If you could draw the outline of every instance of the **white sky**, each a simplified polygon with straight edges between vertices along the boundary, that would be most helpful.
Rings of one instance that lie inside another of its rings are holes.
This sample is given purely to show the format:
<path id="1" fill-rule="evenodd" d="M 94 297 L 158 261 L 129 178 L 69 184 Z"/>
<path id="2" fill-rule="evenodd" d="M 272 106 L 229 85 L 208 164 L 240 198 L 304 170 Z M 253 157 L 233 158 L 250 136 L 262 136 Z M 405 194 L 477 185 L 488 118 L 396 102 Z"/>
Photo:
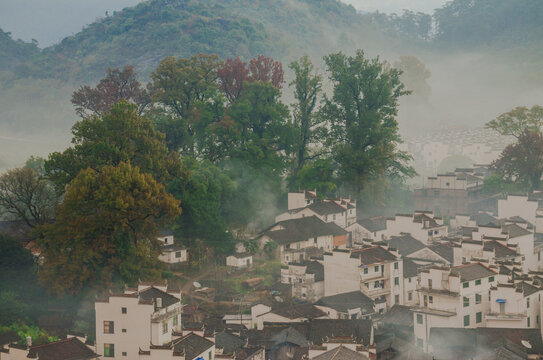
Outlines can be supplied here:
<path id="1" fill-rule="evenodd" d="M 342 0 L 345 2 L 351 4 L 356 8 L 363 11 L 373 12 L 376 11 L 388 13 L 401 13 L 405 8 L 413 11 L 418 11 L 428 13 L 432 13 L 434 9 L 439 8 L 447 2 L 447 0 Z"/>

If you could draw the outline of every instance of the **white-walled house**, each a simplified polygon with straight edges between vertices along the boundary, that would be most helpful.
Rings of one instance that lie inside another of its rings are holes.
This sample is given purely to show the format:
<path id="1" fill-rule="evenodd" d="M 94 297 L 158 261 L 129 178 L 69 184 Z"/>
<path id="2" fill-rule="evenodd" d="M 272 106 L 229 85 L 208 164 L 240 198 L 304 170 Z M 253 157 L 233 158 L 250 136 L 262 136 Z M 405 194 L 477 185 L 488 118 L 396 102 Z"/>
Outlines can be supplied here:
<path id="1" fill-rule="evenodd" d="M 71 360 L 78 359 L 85 360 L 98 359 L 102 357 L 95 353 L 93 347 L 84 343 L 84 339 L 80 339 L 77 337 L 68 335 L 67 339 L 62 339 L 51 343 L 38 345 L 32 345 L 31 338 L 26 341 L 30 341 L 27 345 L 10 344 L 5 347 L 0 344 L 0 360 L 26 360 L 30 359 L 59 360 Z"/>
<path id="2" fill-rule="evenodd" d="M 436 217 L 429 211 L 418 211 L 413 214 L 398 214 L 393 218 L 387 219 L 386 226 L 385 238 L 389 238 L 393 236 L 399 236 L 405 233 L 409 233 L 412 236 L 426 245 L 430 244 L 433 240 L 448 236 L 448 227 L 443 222 L 442 218 Z"/>
<path id="3" fill-rule="evenodd" d="M 317 200 L 317 194 L 316 190 L 312 191 L 308 191 L 292 192 L 288 192 L 288 210 L 300 209 L 312 204 Z"/>
<path id="4" fill-rule="evenodd" d="M 327 314 L 313 305 L 301 303 L 291 305 L 278 303 L 271 306 L 263 304 L 257 304 L 251 307 L 252 327 L 259 330 L 263 329 L 265 323 L 279 323 L 283 324 L 290 323 L 302 323 L 314 319 L 327 319 L 329 318 Z"/>
<path id="5" fill-rule="evenodd" d="M 311 302 L 315 302 L 324 296 L 324 265 L 317 261 L 306 261 L 299 263 L 290 263 L 287 265 L 283 265 L 281 269 L 281 283 L 291 285 L 292 297 Z"/>
<path id="6" fill-rule="evenodd" d="M 253 257 L 250 253 L 246 252 L 244 253 L 236 253 L 227 257 L 226 260 L 226 265 L 233 268 L 239 269 L 248 268 L 252 267 L 253 263 Z"/>
<path id="7" fill-rule="evenodd" d="M 380 241 L 385 239 L 386 233 L 386 219 L 383 217 L 375 217 L 373 218 L 361 219 L 357 221 L 346 227 L 346 230 L 350 232 L 351 234 L 353 244 L 356 243 L 361 243 L 365 240 Z"/>
<path id="8" fill-rule="evenodd" d="M 159 261 L 169 264 L 175 264 L 182 263 L 188 261 L 188 254 L 187 249 L 183 246 L 179 244 L 175 244 L 174 235 L 171 230 L 161 230 L 159 235 L 157 239 L 161 245 L 161 253 L 159 256 Z"/>
<path id="9" fill-rule="evenodd" d="M 174 235 L 173 231 L 166 229 L 162 229 L 164 230 L 160 230 L 159 235 L 157 238 L 158 242 L 159 241 L 164 245 L 170 245 L 174 244 Z"/>
<path id="10" fill-rule="evenodd" d="M 360 291 L 353 291 L 351 292 L 343 293 L 324 297 L 315 303 L 315 306 L 327 314 L 330 319 L 367 319 L 376 313 L 374 301 L 366 295 Z"/>
<path id="11" fill-rule="evenodd" d="M 96 344 L 97 352 L 105 358 L 122 359 L 136 359 L 140 350 L 149 350 L 151 345 L 161 346 L 166 344 L 172 340 L 172 331 L 181 331 L 181 295 L 179 291 L 168 291 L 166 286 L 147 284 L 140 284 L 138 288 L 125 290 L 123 294 L 110 295 L 107 299 L 95 302 L 96 324 Z"/>
<path id="12" fill-rule="evenodd" d="M 185 360 L 215 360 L 215 347 L 214 338 L 207 338 L 199 334 L 192 332 L 188 333 L 174 333 L 172 341 L 164 345 L 151 345 L 148 350 L 140 350 L 138 360 Z"/>
<path id="13" fill-rule="evenodd" d="M 541 288 L 537 285 L 532 284 L 524 281 L 513 283 L 499 283 L 490 289 L 490 308 L 486 316 L 486 326 L 496 328 L 539 328 L 541 325 L 541 308 L 540 304 Z"/>
<path id="14" fill-rule="evenodd" d="M 356 209 L 356 202 L 348 198 L 329 199 L 317 201 L 318 200 L 303 200 L 309 205 L 299 208 L 292 208 L 291 210 L 291 193 L 289 193 L 289 210 L 276 216 L 274 221 L 276 222 L 307 217 L 315 216 L 327 223 L 334 223 L 343 228 L 355 223 L 357 214 Z M 299 198 L 297 201 L 292 201 L 292 202 L 297 204 L 302 202 L 301 198 L 304 194 L 297 194 Z"/>
<path id="15" fill-rule="evenodd" d="M 421 271 L 417 288 L 420 306 L 413 309 L 414 321 L 414 332 L 417 345 L 427 352 L 434 351 L 428 343 L 430 330 L 435 327 L 462 328 L 460 327 L 471 328 L 485 325 L 485 316 L 489 308 L 489 289 L 496 284 L 496 272 L 480 263 L 473 263 L 450 268 L 448 267 L 433 266 Z"/>
<path id="16" fill-rule="evenodd" d="M 528 195 L 509 195 L 504 199 L 498 199 L 498 218 L 508 218 L 518 216 L 535 225 L 535 232 L 543 232 L 543 220 L 540 208 L 543 208 L 543 192 L 538 191 Z"/>

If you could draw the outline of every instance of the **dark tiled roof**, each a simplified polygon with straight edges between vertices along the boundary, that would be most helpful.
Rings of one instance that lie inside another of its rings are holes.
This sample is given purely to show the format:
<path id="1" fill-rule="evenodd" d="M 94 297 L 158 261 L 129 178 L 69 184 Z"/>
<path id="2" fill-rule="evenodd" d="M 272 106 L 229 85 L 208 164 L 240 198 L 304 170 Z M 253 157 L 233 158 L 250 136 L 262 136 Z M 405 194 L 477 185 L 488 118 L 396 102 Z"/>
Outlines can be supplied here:
<path id="1" fill-rule="evenodd" d="M 159 231 L 159 236 L 162 237 L 169 236 L 173 236 L 174 234 L 172 230 L 168 229 L 163 229 Z"/>
<path id="2" fill-rule="evenodd" d="M 387 250 L 379 246 L 369 248 L 361 249 L 352 251 L 350 257 L 353 258 L 360 258 L 362 264 L 370 265 L 386 261 L 392 261 L 397 260 L 396 256 Z"/>
<path id="3" fill-rule="evenodd" d="M 168 293 L 154 287 L 153 286 L 138 293 L 141 300 L 148 301 L 153 301 L 156 303 L 156 298 L 162 298 L 162 307 L 167 307 L 176 303 L 180 302 L 180 300 L 174 296 Z"/>
<path id="4" fill-rule="evenodd" d="M 428 248 L 443 258 L 447 261 L 452 264 L 454 260 L 453 247 L 447 244 L 436 244 L 428 246 Z"/>
<path id="5" fill-rule="evenodd" d="M 489 241 L 484 243 L 483 251 L 494 251 L 495 253 L 495 257 L 497 258 L 501 258 L 509 256 L 516 256 L 517 254 L 515 251 L 502 244 L 498 241 Z"/>
<path id="6" fill-rule="evenodd" d="M 504 234 L 508 234 L 510 238 L 514 238 L 527 235 L 532 234 L 531 232 L 523 228 L 516 224 L 509 224 L 507 225 L 503 225 L 502 228 L 502 233 Z"/>
<path id="7" fill-rule="evenodd" d="M 409 306 L 399 305 L 395 304 L 385 314 L 383 318 L 383 323 L 389 325 L 397 325 L 409 327 L 413 327 L 413 312 Z"/>
<path id="8" fill-rule="evenodd" d="M 523 281 L 516 284 L 516 286 L 517 290 L 522 291 L 522 292 L 525 298 L 526 297 L 539 291 L 540 289 L 534 286 Z"/>
<path id="9" fill-rule="evenodd" d="M 29 358 L 38 358 L 41 360 L 76 360 L 95 359 L 99 357 L 98 355 L 91 350 L 77 338 L 74 337 L 47 344 L 30 347 L 28 355 Z"/>
<path id="10" fill-rule="evenodd" d="M 319 201 L 321 202 L 316 202 L 306 207 L 309 209 L 322 216 L 324 215 L 328 215 L 341 213 L 346 211 L 346 209 L 342 206 L 332 201 Z"/>
<path id="11" fill-rule="evenodd" d="M 474 263 L 472 264 L 467 264 L 458 266 L 451 268 L 451 274 L 456 276 L 460 276 L 461 282 L 470 281 L 477 279 L 481 279 L 482 278 L 492 276 L 497 274 L 495 272 L 483 265 L 479 263 Z"/>
<path id="12" fill-rule="evenodd" d="M 478 213 L 470 216 L 470 220 L 475 221 L 477 226 L 484 225 L 486 225 L 496 220 L 496 218 L 486 213 Z"/>
<path id="13" fill-rule="evenodd" d="M 414 238 L 409 234 L 404 234 L 400 236 L 394 236 L 390 239 L 386 241 L 389 246 L 398 250 L 399 254 L 403 257 L 407 256 L 425 247 L 421 242 Z"/>
<path id="14" fill-rule="evenodd" d="M 1 333 L 0 336 L 0 348 L 2 345 L 6 345 L 8 344 L 16 341 L 20 339 L 16 332 L 10 331 L 9 332 Z"/>
<path id="15" fill-rule="evenodd" d="M 278 315 L 291 319 L 304 318 L 311 319 L 327 315 L 311 304 L 307 304 L 299 303 L 293 305 L 281 303 L 282 304 L 275 304 L 273 307 L 271 312 Z"/>
<path id="16" fill-rule="evenodd" d="M 211 348 L 214 344 L 213 342 L 204 338 L 193 333 L 190 333 L 178 339 L 172 341 L 175 352 L 183 352 L 185 355 L 185 359 L 192 359 Z"/>
<path id="17" fill-rule="evenodd" d="M 476 227 L 466 227 L 464 226 L 461 228 L 462 236 L 469 237 L 471 238 L 472 237 L 472 233 L 477 231 L 479 229 Z"/>
<path id="18" fill-rule="evenodd" d="M 310 322 L 307 337 L 312 344 L 321 345 L 328 340 L 331 340 L 335 338 L 353 338 L 355 341 L 360 342 L 364 345 L 370 345 L 373 322 L 370 320 L 358 320 L 344 319 L 317 319 Z"/>
<path id="19" fill-rule="evenodd" d="M 330 350 L 312 358 L 312 360 L 366 360 L 369 358 L 361 354 L 347 348 L 342 345 L 334 349 Z"/>
<path id="20" fill-rule="evenodd" d="M 183 245 L 177 244 L 171 244 L 169 245 L 165 245 L 161 247 L 162 252 L 171 252 L 178 251 L 186 249 Z"/>
<path id="21" fill-rule="evenodd" d="M 326 223 L 314 216 L 296 219 L 292 219 L 279 222 L 271 227 L 263 233 L 279 244 L 287 244 L 306 240 L 321 236 L 336 236 L 349 234 L 349 233 L 334 223 Z M 285 229 L 271 231 L 273 230 L 270 229 L 278 225 L 279 225 Z"/>
<path id="22" fill-rule="evenodd" d="M 409 278 L 414 277 L 418 275 L 418 271 L 419 265 L 415 263 L 415 262 L 408 258 L 404 258 L 403 261 L 403 277 L 405 278 Z"/>
<path id="23" fill-rule="evenodd" d="M 240 337 L 226 332 L 220 332 L 215 335 L 215 344 L 216 348 L 220 348 L 223 349 L 223 354 L 232 354 L 239 349 L 240 349 L 245 345 L 246 341 Z"/>
<path id="24" fill-rule="evenodd" d="M 324 281 L 324 266 L 320 263 L 317 261 L 311 261 L 307 263 L 306 273 L 315 275 L 315 282 Z"/>
<path id="25" fill-rule="evenodd" d="M 386 219 L 383 217 L 376 217 L 372 218 L 368 218 L 359 220 L 356 222 L 359 224 L 367 230 L 371 232 L 375 232 L 379 231 L 386 230 Z"/>
<path id="26" fill-rule="evenodd" d="M 325 306 L 333 309 L 339 312 L 346 313 L 351 309 L 360 308 L 363 315 L 371 314 L 375 312 L 374 308 L 374 304 L 373 300 L 366 295 L 359 291 L 355 291 L 329 296 L 323 297 L 314 304 L 316 305 Z"/>
<path id="27" fill-rule="evenodd" d="M 294 344 L 301 347 L 305 347 L 310 346 L 308 342 L 304 335 L 303 335 L 295 329 L 290 327 L 281 331 L 275 335 L 270 339 L 273 345 L 288 343 Z"/>

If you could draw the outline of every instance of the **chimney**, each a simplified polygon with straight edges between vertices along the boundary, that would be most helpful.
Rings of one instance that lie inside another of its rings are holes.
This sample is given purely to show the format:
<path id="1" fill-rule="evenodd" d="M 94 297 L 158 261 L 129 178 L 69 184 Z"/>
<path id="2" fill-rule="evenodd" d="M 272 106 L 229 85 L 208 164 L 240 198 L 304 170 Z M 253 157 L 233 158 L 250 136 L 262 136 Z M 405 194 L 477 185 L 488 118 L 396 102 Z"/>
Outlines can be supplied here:
<path id="1" fill-rule="evenodd" d="M 29 347 L 33 346 L 32 345 L 32 340 L 31 336 L 27 336 L 26 339 L 26 345 Z"/>
<path id="2" fill-rule="evenodd" d="M 162 308 L 162 298 L 156 298 L 156 307 L 158 308 Z"/>

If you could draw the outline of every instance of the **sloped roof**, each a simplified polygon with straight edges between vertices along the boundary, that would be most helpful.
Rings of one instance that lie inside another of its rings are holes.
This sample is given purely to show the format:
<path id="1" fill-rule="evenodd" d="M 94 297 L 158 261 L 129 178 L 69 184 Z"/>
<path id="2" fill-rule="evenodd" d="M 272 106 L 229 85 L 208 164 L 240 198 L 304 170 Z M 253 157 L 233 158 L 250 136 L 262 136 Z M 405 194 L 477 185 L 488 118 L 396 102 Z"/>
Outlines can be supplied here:
<path id="1" fill-rule="evenodd" d="M 472 263 L 458 266 L 451 268 L 451 275 L 460 276 L 460 280 L 463 282 L 466 281 L 470 281 L 496 275 L 496 272 L 495 272 L 483 265 L 479 263 Z"/>
<path id="2" fill-rule="evenodd" d="M 47 344 L 34 346 L 30 347 L 28 355 L 29 358 L 38 358 L 41 360 L 82 360 L 99 358 L 99 356 L 91 350 L 82 342 L 78 338 L 74 337 Z"/>
<path id="3" fill-rule="evenodd" d="M 223 349 L 223 354 L 233 354 L 236 350 L 240 349 L 245 345 L 246 341 L 240 337 L 223 331 L 219 333 L 215 334 L 215 344 L 216 348 L 220 348 Z"/>
<path id="4" fill-rule="evenodd" d="M 211 348 L 215 344 L 209 340 L 195 334 L 192 332 L 178 339 L 172 341 L 173 347 L 175 352 L 181 352 L 185 355 L 185 359 L 192 359 Z"/>
<path id="5" fill-rule="evenodd" d="M 508 234 L 510 238 L 514 238 L 527 235 L 532 234 L 531 232 L 523 228 L 516 224 L 508 224 L 502 226 L 502 233 L 504 234 Z"/>
<path id="6" fill-rule="evenodd" d="M 524 296 L 525 297 L 526 297 L 539 291 L 540 291 L 540 289 L 530 284 L 523 281 L 522 282 L 516 283 L 516 286 L 517 290 L 522 292 Z"/>
<path id="7" fill-rule="evenodd" d="M 359 249 L 352 251 L 350 257 L 353 258 L 359 258 L 362 264 L 370 265 L 386 261 L 392 261 L 397 260 L 396 256 L 387 250 L 386 250 L 380 246 L 374 246 L 374 247 Z"/>
<path id="8" fill-rule="evenodd" d="M 314 319 L 309 325 L 307 336 L 308 340 L 313 344 L 320 345 L 329 340 L 336 338 L 353 338 L 355 341 L 360 342 L 365 345 L 370 345 L 373 322 L 370 320 L 354 319 Z"/>
<path id="9" fill-rule="evenodd" d="M 406 278 L 410 278 L 414 277 L 418 275 L 418 271 L 419 265 L 415 263 L 415 262 L 408 258 L 403 258 L 403 277 Z"/>
<path id="10" fill-rule="evenodd" d="M 341 213 L 346 211 L 345 207 L 342 206 L 333 201 L 320 201 L 311 204 L 306 207 L 307 208 L 322 216 L 324 215 L 328 215 Z"/>
<path id="11" fill-rule="evenodd" d="M 156 305 L 156 299 L 161 297 L 162 301 L 162 307 L 167 307 L 176 303 L 180 302 L 180 300 L 174 296 L 168 293 L 154 287 L 150 287 L 150 288 L 142 290 L 139 294 L 139 298 L 145 301 L 153 301 Z"/>
<path id="12" fill-rule="evenodd" d="M 483 250 L 486 251 L 494 251 L 495 253 L 495 257 L 497 258 L 501 258 L 509 256 L 516 256 L 517 254 L 515 251 L 504 245 L 498 241 L 492 240 L 494 241 L 488 241 L 484 243 Z"/>
<path id="13" fill-rule="evenodd" d="M 322 264 L 317 261 L 311 261 L 307 263 L 306 273 L 315 275 L 315 282 L 325 281 L 324 280 L 324 268 L 323 264 Z"/>
<path id="14" fill-rule="evenodd" d="M 273 305 L 271 312 L 278 315 L 291 319 L 303 318 L 312 319 L 318 317 L 325 316 L 326 314 L 311 304 L 298 303 L 293 305 L 281 303 L 278 303 Z"/>
<path id="15" fill-rule="evenodd" d="M 480 213 L 474 214 L 470 216 L 470 220 L 475 221 L 477 226 L 486 225 L 496 220 L 496 218 L 488 214 L 483 212 L 484 213 Z"/>
<path id="16" fill-rule="evenodd" d="M 383 318 L 383 323 L 391 325 L 399 325 L 409 327 L 413 326 L 413 312 L 409 306 L 395 304 L 386 312 Z"/>
<path id="17" fill-rule="evenodd" d="M 393 236 L 388 240 L 386 240 L 389 246 L 398 250 L 399 254 L 403 257 L 408 256 L 408 255 L 417 251 L 425 247 L 425 245 L 421 242 L 413 237 L 409 234 L 403 234 L 399 236 Z"/>
<path id="18" fill-rule="evenodd" d="M 342 345 L 334 349 L 330 350 L 312 358 L 314 360 L 364 360 L 368 359 L 368 357 L 347 348 Z"/>
<path id="19" fill-rule="evenodd" d="M 452 264 L 454 260 L 454 256 L 453 247 L 448 244 L 436 244 L 428 246 L 428 248 Z"/>
<path id="20" fill-rule="evenodd" d="M 305 347 L 310 346 L 308 342 L 304 335 L 303 335 L 295 329 L 290 327 L 281 331 L 275 335 L 270 339 L 272 344 L 276 345 L 285 343 L 289 343 L 297 345 L 301 347 Z"/>
<path id="21" fill-rule="evenodd" d="M 386 230 L 386 219 L 383 217 L 373 217 L 375 218 L 371 218 L 361 219 L 356 222 L 367 230 L 371 232 L 375 232 L 379 231 Z"/>
<path id="22" fill-rule="evenodd" d="M 346 313 L 351 309 L 360 308 L 363 315 L 367 315 L 371 314 L 375 312 L 374 308 L 374 304 L 373 300 L 366 295 L 359 291 L 351 291 L 353 292 L 348 292 L 324 297 L 318 300 L 315 305 L 325 306 L 333 309 L 339 312 Z"/>
<path id="23" fill-rule="evenodd" d="M 349 233 L 334 223 L 327 223 L 314 216 L 307 217 L 282 221 L 275 224 L 262 233 L 279 244 L 287 244 L 301 241 L 305 241 L 312 238 L 322 236 L 337 236 L 349 234 Z M 284 229 L 276 230 L 271 230 L 276 226 L 280 226 Z"/>

